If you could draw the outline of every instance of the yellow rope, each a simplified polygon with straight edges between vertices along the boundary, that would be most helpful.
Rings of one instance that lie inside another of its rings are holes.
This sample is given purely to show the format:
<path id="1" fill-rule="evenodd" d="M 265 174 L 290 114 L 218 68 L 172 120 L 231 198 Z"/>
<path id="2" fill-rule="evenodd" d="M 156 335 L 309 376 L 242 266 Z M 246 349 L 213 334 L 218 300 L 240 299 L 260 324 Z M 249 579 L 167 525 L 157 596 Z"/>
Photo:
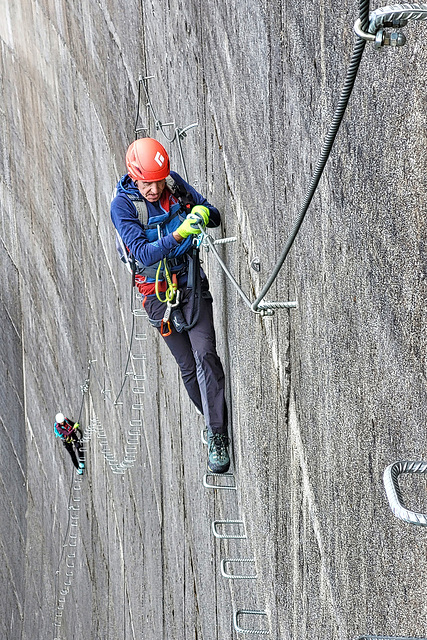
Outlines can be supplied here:
<path id="1" fill-rule="evenodd" d="M 172 302 L 175 297 L 177 289 L 177 283 L 173 282 L 167 263 L 166 258 L 162 261 L 160 261 L 157 269 L 155 283 L 155 290 L 156 296 L 159 301 L 163 303 Z M 168 284 L 168 288 L 165 292 L 165 298 L 163 299 L 161 298 L 159 290 L 159 279 L 162 263 L 163 261 L 164 267 L 164 271 L 166 280 Z"/>

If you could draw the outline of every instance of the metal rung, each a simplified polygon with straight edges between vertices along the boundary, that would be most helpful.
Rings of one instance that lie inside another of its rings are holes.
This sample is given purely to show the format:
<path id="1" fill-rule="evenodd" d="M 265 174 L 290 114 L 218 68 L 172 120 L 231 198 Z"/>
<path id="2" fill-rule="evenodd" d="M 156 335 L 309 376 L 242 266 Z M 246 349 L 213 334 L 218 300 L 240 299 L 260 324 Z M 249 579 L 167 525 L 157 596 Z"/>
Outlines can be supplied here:
<path id="1" fill-rule="evenodd" d="M 146 315 L 146 313 L 144 309 L 136 308 L 137 309 L 132 309 L 132 312 L 135 317 L 145 317 Z"/>
<path id="2" fill-rule="evenodd" d="M 145 388 L 141 387 L 133 387 L 132 390 L 133 393 L 136 394 L 145 394 Z"/>
<path id="3" fill-rule="evenodd" d="M 381 636 L 367 635 L 363 635 L 358 637 L 354 640 L 426 640 L 426 638 L 424 637 L 413 637 L 391 636 Z"/>
<path id="4" fill-rule="evenodd" d="M 237 241 L 237 237 L 225 237 L 227 238 L 222 238 L 214 240 L 214 245 L 218 245 L 230 243 L 233 243 Z"/>
<path id="5" fill-rule="evenodd" d="M 145 381 L 146 379 L 146 375 L 144 374 L 133 374 L 133 380 L 136 382 Z"/>
<path id="6" fill-rule="evenodd" d="M 140 404 L 133 404 L 132 406 L 132 410 L 139 411 L 141 411 L 144 407 L 144 405 L 139 403 Z"/>
<path id="7" fill-rule="evenodd" d="M 218 474 L 212 473 L 206 473 L 203 478 L 203 486 L 206 488 L 218 489 L 227 490 L 238 490 L 235 484 L 234 475 L 231 473 Z M 234 483 L 233 485 L 229 484 L 216 484 L 209 483 L 208 478 L 216 478 L 219 483 L 221 482 L 221 478 L 225 482 L 232 479 Z"/>
<path id="8" fill-rule="evenodd" d="M 427 526 L 427 514 L 415 512 L 408 509 L 404 506 L 402 493 L 399 486 L 398 479 L 401 474 L 407 474 L 411 473 L 424 474 L 427 472 L 427 462 L 423 461 L 398 461 L 388 466 L 385 470 L 383 479 L 386 493 L 391 509 L 395 516 L 410 524 L 423 526 Z"/>
<path id="9" fill-rule="evenodd" d="M 221 562 L 220 568 L 222 576 L 229 579 L 256 579 L 258 575 L 254 574 L 245 575 L 241 574 L 231 574 L 226 572 L 225 567 L 227 563 L 255 563 L 255 558 L 238 558 L 234 559 L 230 558 L 228 559 L 222 559 Z"/>
<path id="10" fill-rule="evenodd" d="M 220 539 L 246 539 L 247 537 L 246 532 L 246 528 L 243 520 L 217 520 L 212 522 L 212 529 L 214 536 Z M 217 529 L 218 525 L 237 525 L 244 528 L 244 533 L 238 534 L 223 534 L 219 533 Z"/>
<path id="11" fill-rule="evenodd" d="M 271 301 L 272 302 L 261 302 L 258 306 L 259 310 L 282 309 L 298 309 L 298 301 L 275 302 Z"/>
<path id="12" fill-rule="evenodd" d="M 201 440 L 203 445 L 208 445 L 207 434 L 207 430 L 206 428 L 201 430 Z"/>
<path id="13" fill-rule="evenodd" d="M 143 427 L 142 420 L 131 420 L 130 422 L 130 426 L 133 427 Z"/>
<path id="14" fill-rule="evenodd" d="M 145 361 L 146 359 L 146 354 L 131 354 L 131 358 L 134 360 L 138 360 Z"/>
<path id="15" fill-rule="evenodd" d="M 135 340 L 139 340 L 143 341 L 147 340 L 147 334 L 145 333 L 136 333 L 134 337 L 135 337 Z"/>
<path id="16" fill-rule="evenodd" d="M 267 630 L 248 629 L 240 627 L 238 623 L 238 617 L 242 615 L 261 616 L 265 618 L 268 614 L 264 611 L 244 609 L 235 611 L 233 615 L 233 622 L 235 630 L 240 633 L 256 635 L 269 635 L 269 631 Z"/>

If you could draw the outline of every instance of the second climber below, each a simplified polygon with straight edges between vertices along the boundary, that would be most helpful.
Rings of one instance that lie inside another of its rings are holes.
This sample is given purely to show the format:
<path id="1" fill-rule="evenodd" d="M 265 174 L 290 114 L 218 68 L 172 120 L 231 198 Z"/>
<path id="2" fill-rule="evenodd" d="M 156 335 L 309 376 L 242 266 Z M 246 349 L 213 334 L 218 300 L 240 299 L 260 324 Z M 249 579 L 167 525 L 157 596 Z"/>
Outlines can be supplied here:
<path id="1" fill-rule="evenodd" d="M 126 159 L 127 173 L 118 182 L 111 205 L 111 217 L 117 232 L 118 248 L 124 262 L 131 265 L 136 285 L 143 296 L 143 304 L 151 324 L 159 331 L 179 366 L 183 382 L 191 400 L 204 417 L 208 436 L 208 470 L 214 473 L 225 473 L 230 464 L 228 451 L 227 410 L 225 398 L 225 380 L 223 368 L 217 352 L 211 298 L 207 277 L 199 265 L 198 248 L 194 242 L 204 226 L 217 227 L 220 223 L 220 212 L 178 174 L 170 170 L 170 161 L 165 148 L 154 138 L 142 138 L 133 142 L 127 150 Z"/>
<path id="2" fill-rule="evenodd" d="M 55 437 L 59 438 L 70 455 L 73 463 L 76 468 L 79 475 L 82 475 L 85 467 L 84 458 L 82 448 L 82 434 L 79 423 L 66 418 L 63 413 L 57 413 L 55 418 L 54 429 Z"/>

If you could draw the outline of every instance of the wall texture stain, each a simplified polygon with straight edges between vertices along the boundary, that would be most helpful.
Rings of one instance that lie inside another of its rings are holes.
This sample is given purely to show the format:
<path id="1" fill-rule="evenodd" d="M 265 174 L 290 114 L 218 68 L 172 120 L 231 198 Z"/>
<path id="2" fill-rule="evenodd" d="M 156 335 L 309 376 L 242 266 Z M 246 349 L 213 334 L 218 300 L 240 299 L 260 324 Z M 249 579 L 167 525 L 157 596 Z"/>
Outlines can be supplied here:
<path id="1" fill-rule="evenodd" d="M 214 297 L 218 347 L 226 369 L 233 444 L 233 468 L 237 491 L 205 489 L 206 451 L 201 438 L 203 424 L 190 404 L 171 357 L 144 317 L 131 315 L 142 303 L 131 294 L 130 279 L 116 255 L 109 206 L 112 190 L 125 169 L 123 156 L 134 135 L 139 76 L 155 76 L 146 82 L 155 117 L 142 98 L 138 122 L 167 146 L 174 170 L 183 171 L 178 146 L 162 137 L 197 122 L 182 141 L 188 177 L 223 213 L 222 227 L 213 237 L 236 236 L 237 241 L 219 250 L 249 298 L 254 299 L 269 275 L 295 220 L 339 96 L 355 38 L 352 29 L 358 10 L 356 3 L 255 1 L 198 3 L 190 0 L 68 2 L 64 0 L 0 1 L 1 152 L 0 157 L 0 366 L 1 518 L 0 533 L 1 634 L 9 640 L 44 638 L 215 640 L 236 636 L 231 619 L 236 609 L 266 610 L 271 638 L 353 638 L 363 634 L 424 637 L 426 624 L 424 529 L 398 522 L 388 507 L 381 477 L 386 466 L 397 459 L 425 459 L 426 387 L 426 106 L 425 24 L 408 24 L 406 47 L 378 52 L 367 45 L 346 115 L 315 198 L 288 259 L 267 298 L 298 301 L 298 308 L 263 318 L 248 311 L 209 253 L 202 255 Z M 86 437 L 87 473 L 78 484 L 65 450 L 53 437 L 53 418 L 58 409 L 82 423 Z M 257 580 L 227 580 L 219 573 L 222 558 L 254 558 Z M 426 511 L 425 479 L 401 480 L 407 507 Z M 248 538 L 219 540 L 212 535 L 212 521 L 244 520 Z M 265 628 L 265 619 L 242 617 L 242 626 Z M 249 268 L 254 256 L 260 257 L 260 273 Z"/>

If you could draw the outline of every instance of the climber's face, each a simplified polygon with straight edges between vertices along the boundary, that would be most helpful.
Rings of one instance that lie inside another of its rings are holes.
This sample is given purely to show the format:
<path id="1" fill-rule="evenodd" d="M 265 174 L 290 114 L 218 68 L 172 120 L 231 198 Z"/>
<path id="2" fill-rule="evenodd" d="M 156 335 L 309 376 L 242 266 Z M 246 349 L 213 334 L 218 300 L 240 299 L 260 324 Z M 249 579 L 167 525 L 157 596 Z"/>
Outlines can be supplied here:
<path id="1" fill-rule="evenodd" d="M 143 197 L 150 202 L 155 202 L 159 200 L 162 194 L 165 187 L 166 182 L 163 178 L 163 180 L 153 182 L 149 182 L 137 181 L 137 185 L 138 189 Z"/>

